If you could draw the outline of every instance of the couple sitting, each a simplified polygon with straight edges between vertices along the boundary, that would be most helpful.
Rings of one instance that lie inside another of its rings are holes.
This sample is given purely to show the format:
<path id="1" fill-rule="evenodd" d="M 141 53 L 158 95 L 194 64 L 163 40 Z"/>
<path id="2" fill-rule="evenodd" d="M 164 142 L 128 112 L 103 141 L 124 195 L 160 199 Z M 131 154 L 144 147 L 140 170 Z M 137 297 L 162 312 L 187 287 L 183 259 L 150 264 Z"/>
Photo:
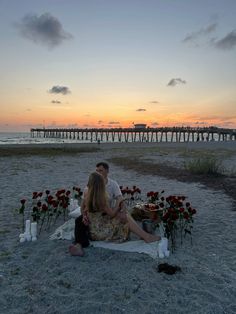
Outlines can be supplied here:
<path id="1" fill-rule="evenodd" d="M 161 240 L 159 236 L 145 232 L 125 210 L 121 191 L 117 182 L 108 178 L 109 166 L 106 162 L 101 162 L 96 165 L 96 171 L 90 174 L 87 186 L 84 191 L 83 199 L 81 205 L 82 216 L 78 217 L 75 221 L 75 244 L 70 246 L 69 249 L 71 255 L 82 256 L 84 255 L 83 248 L 89 245 L 88 236 L 90 240 L 111 241 L 122 242 L 128 239 L 130 230 L 132 232 L 148 243 Z"/>

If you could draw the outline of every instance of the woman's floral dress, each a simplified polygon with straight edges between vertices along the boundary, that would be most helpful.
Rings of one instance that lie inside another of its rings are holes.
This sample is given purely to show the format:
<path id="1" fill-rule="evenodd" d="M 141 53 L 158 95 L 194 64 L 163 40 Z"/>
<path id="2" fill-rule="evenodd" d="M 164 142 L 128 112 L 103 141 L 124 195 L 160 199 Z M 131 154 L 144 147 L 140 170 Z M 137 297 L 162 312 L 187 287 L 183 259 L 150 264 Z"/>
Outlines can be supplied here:
<path id="1" fill-rule="evenodd" d="M 110 216 L 105 213 L 99 212 L 89 212 L 88 215 L 89 221 L 90 239 L 93 241 L 108 241 L 123 242 L 127 240 L 129 236 L 129 229 L 128 224 L 121 223 L 119 219 L 115 217 L 111 218 Z"/>

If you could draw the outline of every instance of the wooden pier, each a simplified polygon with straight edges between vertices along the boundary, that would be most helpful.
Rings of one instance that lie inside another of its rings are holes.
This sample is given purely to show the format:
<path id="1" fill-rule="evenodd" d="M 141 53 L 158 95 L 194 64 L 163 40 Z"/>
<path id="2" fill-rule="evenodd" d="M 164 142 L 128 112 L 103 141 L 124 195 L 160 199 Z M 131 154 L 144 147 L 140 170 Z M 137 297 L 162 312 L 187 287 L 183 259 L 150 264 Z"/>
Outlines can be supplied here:
<path id="1" fill-rule="evenodd" d="M 30 130 L 32 138 L 38 137 L 49 138 L 68 139 L 77 141 L 94 142 L 171 142 L 182 142 L 213 141 L 236 141 L 236 130 L 213 127 L 198 128 L 184 127 L 172 127 L 152 128 L 146 127 L 148 128 L 84 128 L 86 129 L 78 128 L 33 128 Z"/>

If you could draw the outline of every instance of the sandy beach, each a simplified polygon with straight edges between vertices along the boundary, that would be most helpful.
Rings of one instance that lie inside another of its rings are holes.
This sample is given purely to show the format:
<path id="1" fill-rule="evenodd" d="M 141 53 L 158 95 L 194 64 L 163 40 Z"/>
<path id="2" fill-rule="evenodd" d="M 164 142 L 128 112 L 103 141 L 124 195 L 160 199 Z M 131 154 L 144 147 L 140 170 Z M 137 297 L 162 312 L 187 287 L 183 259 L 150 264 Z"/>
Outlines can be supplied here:
<path id="1" fill-rule="evenodd" d="M 236 142 L 164 143 L 68 144 L 20 145 L 6 145 L 0 148 L 0 184 L 1 188 L 0 203 L 0 310 L 1 314 L 30 313 L 160 313 L 231 314 L 236 313 L 236 204 Z M 68 251 L 69 240 L 48 240 L 54 230 L 42 233 L 36 242 L 19 243 L 20 217 L 12 212 L 19 207 L 21 198 L 30 199 L 33 191 L 57 190 L 63 188 L 70 189 L 74 186 L 85 187 L 89 173 L 95 170 L 95 164 L 100 161 L 108 161 L 110 165 L 110 176 L 123 186 L 138 186 L 144 195 L 151 190 L 165 190 L 166 194 L 178 194 L 185 195 L 197 211 L 195 218 L 193 232 L 193 245 L 187 238 L 168 259 L 154 259 L 144 254 L 115 251 L 92 247 L 85 248 L 85 257 L 71 257 Z M 184 167 L 188 160 L 206 154 L 221 159 L 224 171 L 222 176 L 212 178 L 188 174 Z M 164 262 L 181 267 L 181 271 L 171 276 L 157 271 L 158 263 Z"/>

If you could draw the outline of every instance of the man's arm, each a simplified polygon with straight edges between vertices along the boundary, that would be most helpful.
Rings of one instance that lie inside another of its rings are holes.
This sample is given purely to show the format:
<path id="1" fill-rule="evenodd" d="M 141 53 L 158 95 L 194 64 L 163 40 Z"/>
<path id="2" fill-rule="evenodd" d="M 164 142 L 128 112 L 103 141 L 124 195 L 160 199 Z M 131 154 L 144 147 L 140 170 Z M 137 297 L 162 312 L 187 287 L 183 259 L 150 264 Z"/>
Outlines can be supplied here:
<path id="1" fill-rule="evenodd" d="M 85 210 L 85 204 L 86 206 L 85 201 L 88 190 L 88 188 L 86 187 L 83 192 L 83 194 L 80 207 L 81 207 L 81 214 L 83 214 Z"/>

